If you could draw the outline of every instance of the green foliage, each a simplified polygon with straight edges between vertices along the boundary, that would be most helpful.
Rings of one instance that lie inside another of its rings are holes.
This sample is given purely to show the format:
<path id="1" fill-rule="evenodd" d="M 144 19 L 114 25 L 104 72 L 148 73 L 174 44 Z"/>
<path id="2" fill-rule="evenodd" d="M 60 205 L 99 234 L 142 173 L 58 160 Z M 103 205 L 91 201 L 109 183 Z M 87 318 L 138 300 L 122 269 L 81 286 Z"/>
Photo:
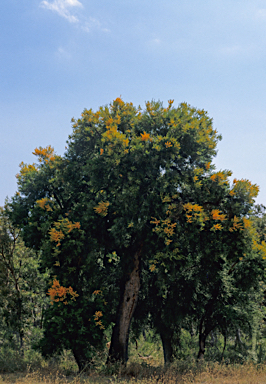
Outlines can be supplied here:
<path id="1" fill-rule="evenodd" d="M 25 246 L 20 236 L 20 231 L 13 226 L 9 218 L 10 211 L 7 203 L 6 206 L 0 210 L 0 311 L 0 318 L 1 326 L 0 337 L 2 341 L 1 345 L 7 349 L 8 346 L 20 351 L 23 354 L 28 345 L 37 342 L 40 338 L 42 334 L 42 323 L 43 313 L 48 301 L 46 297 L 45 288 L 47 276 L 46 272 L 40 273 L 39 268 L 39 255 Z"/>
<path id="2" fill-rule="evenodd" d="M 158 249 L 165 250 L 165 245 L 152 230 L 151 218 L 164 214 L 165 206 L 162 202 L 166 195 L 172 195 L 187 188 L 197 168 L 206 170 L 211 159 L 216 153 L 215 147 L 219 137 L 205 111 L 195 109 L 184 103 L 177 108 L 172 108 L 172 100 L 166 109 L 160 102 L 147 102 L 143 111 L 118 98 L 108 107 L 102 107 L 96 112 L 85 109 L 80 120 L 73 120 L 73 133 L 69 138 L 66 154 L 62 157 L 56 156 L 51 147 L 35 149 L 34 153 L 38 159 L 38 164 L 28 165 L 22 163 L 18 179 L 19 192 L 12 200 L 12 220 L 22 229 L 23 239 L 30 248 L 41 250 L 43 268 L 48 268 L 64 288 L 70 286 L 80 295 L 76 303 L 62 310 L 58 307 L 57 324 L 61 324 L 62 332 L 57 331 L 63 341 L 63 330 L 62 315 L 71 317 L 73 323 L 78 323 L 81 315 L 77 308 L 69 314 L 71 306 L 82 306 L 85 314 L 91 312 L 89 301 L 82 298 L 90 296 L 94 290 L 102 290 L 109 305 L 109 315 L 106 314 L 106 322 L 113 321 L 121 290 L 132 267 L 134 254 L 141 249 L 142 258 L 150 259 Z M 103 332 L 93 332 L 88 323 L 84 325 L 95 339 L 103 337 Z M 69 338 L 70 333 L 66 333 L 64 337 Z"/>
<path id="3" fill-rule="evenodd" d="M 71 348 L 81 369 L 87 361 L 93 362 L 97 353 L 103 350 L 109 328 L 123 317 L 120 309 L 126 285 L 138 254 L 141 271 L 141 289 L 133 292 L 139 303 L 134 316 L 133 329 L 137 337 L 143 328 L 151 327 L 161 337 L 169 357 L 187 355 L 187 346 L 180 355 L 180 347 L 185 344 L 184 331 L 194 327 L 203 343 L 214 330 L 227 337 L 239 330 L 253 336 L 252 352 L 255 356 L 255 342 L 263 316 L 260 310 L 263 300 L 263 287 L 266 252 L 264 219 L 251 211 L 259 188 L 246 180 L 235 180 L 230 184 L 231 171 L 216 171 L 212 163 L 220 137 L 213 128 L 212 121 L 204 110 L 198 110 L 184 103 L 175 109 L 170 100 L 166 109 L 160 102 L 147 102 L 144 111 L 118 99 L 96 111 L 84 110 L 80 119 L 73 120 L 73 131 L 64 156 L 57 156 L 51 147 L 35 149 L 37 163 L 30 165 L 22 163 L 18 179 L 18 193 L 13 197 L 9 215 L 16 228 L 20 228 L 25 245 L 41 259 L 40 268 L 42 272 L 49 271 L 49 279 L 42 287 L 43 293 L 49 293 L 51 302 L 45 309 L 44 336 L 40 345 L 45 356 Z M 0 268 L 0 279 L 6 275 L 4 264 Z M 25 280 L 30 287 L 33 283 L 30 276 Z M 5 241 L 9 243 L 9 234 L 5 234 Z M 16 288 L 17 300 L 21 297 Z"/>

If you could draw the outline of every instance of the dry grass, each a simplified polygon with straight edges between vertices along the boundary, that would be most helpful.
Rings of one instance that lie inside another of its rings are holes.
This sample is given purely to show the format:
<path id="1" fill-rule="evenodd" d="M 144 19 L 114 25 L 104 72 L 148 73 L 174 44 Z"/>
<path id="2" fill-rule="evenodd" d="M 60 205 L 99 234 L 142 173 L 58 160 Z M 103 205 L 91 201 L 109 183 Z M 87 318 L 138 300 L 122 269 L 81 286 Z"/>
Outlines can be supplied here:
<path id="1" fill-rule="evenodd" d="M 211 367 L 206 367 L 202 372 L 198 372 L 195 374 L 187 374 L 184 378 L 184 384 L 192 383 L 195 384 L 266 384 L 266 366 L 257 366 L 253 364 L 233 365 L 224 366 L 219 364 L 216 364 Z"/>
<path id="2" fill-rule="evenodd" d="M 266 384 L 266 367 L 253 365 L 254 364 L 234 365 L 228 366 L 216 364 L 209 366 L 193 368 L 189 371 L 184 373 L 178 372 L 176 368 L 173 366 L 166 370 L 162 368 L 158 367 L 157 368 L 138 364 L 131 364 L 126 368 L 122 368 L 114 375 L 104 375 L 93 372 L 87 375 L 75 375 L 66 376 L 58 371 L 46 369 L 31 373 L 23 373 L 4 374 L 0 375 L 0 384 L 4 383 L 23 384 L 105 384 L 109 383 L 130 384 L 150 384 L 154 383 L 163 384 Z"/>

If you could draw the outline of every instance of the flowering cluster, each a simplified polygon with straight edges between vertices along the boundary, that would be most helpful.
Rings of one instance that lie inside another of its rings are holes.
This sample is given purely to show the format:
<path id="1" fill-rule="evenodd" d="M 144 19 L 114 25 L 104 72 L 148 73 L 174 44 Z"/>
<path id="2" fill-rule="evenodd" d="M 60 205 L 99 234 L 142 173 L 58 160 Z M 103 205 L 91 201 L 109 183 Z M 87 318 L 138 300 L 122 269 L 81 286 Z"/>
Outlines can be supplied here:
<path id="1" fill-rule="evenodd" d="M 57 243 L 57 247 L 61 246 L 61 241 L 65 236 L 66 234 L 71 232 L 74 229 L 80 229 L 80 223 L 78 222 L 71 222 L 68 218 L 64 218 L 54 223 L 54 227 L 50 229 L 49 233 L 50 237 L 50 240 Z"/>
<path id="2" fill-rule="evenodd" d="M 105 216 L 107 215 L 108 211 L 108 207 L 110 204 L 108 201 L 104 202 L 105 201 L 101 201 L 96 207 L 94 207 L 95 212 L 99 214 L 99 215 L 104 217 Z"/>
<path id="3" fill-rule="evenodd" d="M 54 278 L 52 287 L 48 289 L 48 293 L 46 293 L 50 296 L 51 304 L 53 304 L 55 302 L 62 302 L 66 305 L 68 304 L 67 297 L 68 294 L 70 296 L 70 300 L 75 300 L 79 295 L 75 292 L 71 286 L 67 288 L 60 285 L 59 281 L 56 278 L 55 280 Z"/>
<path id="4" fill-rule="evenodd" d="M 40 147 L 35 149 L 33 153 L 34 155 L 39 157 L 39 162 L 43 162 L 47 163 L 50 161 L 56 160 L 55 159 L 54 150 L 50 145 L 45 148 Z"/>
<path id="5" fill-rule="evenodd" d="M 50 206 L 49 202 L 51 203 L 48 198 L 43 198 L 41 199 L 36 201 L 37 205 L 39 205 L 43 210 L 52 211 L 51 204 Z"/>

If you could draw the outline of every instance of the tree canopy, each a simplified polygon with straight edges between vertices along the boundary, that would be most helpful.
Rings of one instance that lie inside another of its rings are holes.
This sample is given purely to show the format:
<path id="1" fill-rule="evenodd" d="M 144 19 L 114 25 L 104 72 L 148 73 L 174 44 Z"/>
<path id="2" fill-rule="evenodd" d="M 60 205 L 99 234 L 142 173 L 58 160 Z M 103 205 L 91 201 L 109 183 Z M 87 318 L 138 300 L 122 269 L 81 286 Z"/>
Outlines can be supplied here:
<path id="1" fill-rule="evenodd" d="M 246 180 L 234 180 L 231 187 L 229 181 L 230 171 L 215 172 L 211 161 L 216 154 L 216 143 L 221 139 L 206 112 L 183 103 L 174 109 L 171 99 L 165 109 L 161 102 L 147 102 L 144 110 L 118 98 L 108 105 L 95 112 L 85 109 L 78 120 L 73 120 L 73 133 L 69 137 L 65 154 L 61 156 L 56 155 L 52 147 L 38 148 L 33 152 L 38 162 L 31 165 L 22 163 L 18 179 L 18 192 L 12 200 L 12 221 L 21 228 L 25 245 L 41 252 L 42 268 L 48 268 L 51 276 L 49 291 L 53 305 L 47 313 L 46 340 L 59 334 L 62 345 L 72 349 L 80 368 L 91 358 L 92 348 L 98 348 L 103 344 L 105 327 L 114 322 L 109 359 L 127 361 L 129 329 L 136 307 L 141 286 L 148 283 L 144 281 L 144 276 L 161 284 L 159 291 L 147 290 L 150 302 L 154 296 L 161 297 L 163 288 L 170 303 L 174 300 L 176 289 L 177 274 L 197 264 L 207 280 L 210 265 L 213 273 L 222 270 L 219 266 L 225 259 L 230 270 L 249 252 L 255 252 L 265 258 L 265 244 L 255 238 L 252 224 L 248 216 L 259 188 Z M 170 329 L 162 318 L 155 313 L 157 329 Z M 159 306 L 161 315 L 168 304 L 165 298 Z M 77 322 L 81 331 L 74 335 L 73 326 Z M 48 342 L 50 346 L 61 343 Z M 173 314 L 173 323 L 177 321 Z"/>

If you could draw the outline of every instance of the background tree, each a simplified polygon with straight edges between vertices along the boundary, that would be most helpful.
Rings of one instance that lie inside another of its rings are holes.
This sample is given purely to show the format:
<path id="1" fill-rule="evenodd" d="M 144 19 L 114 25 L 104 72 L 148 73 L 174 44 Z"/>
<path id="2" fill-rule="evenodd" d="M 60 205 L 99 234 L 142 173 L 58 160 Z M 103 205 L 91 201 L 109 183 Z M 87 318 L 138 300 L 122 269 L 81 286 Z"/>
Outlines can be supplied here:
<path id="1" fill-rule="evenodd" d="M 20 231 L 13 226 L 9 218 L 9 207 L 6 202 L 5 208 L 0 207 L 0 296 L 1 304 L 0 308 L 1 326 L 1 335 L 4 345 L 6 340 L 23 354 L 25 341 L 27 346 L 31 343 L 37 342 L 41 336 L 41 332 L 43 317 L 43 312 L 47 304 L 45 289 L 46 273 L 41 274 L 38 269 L 39 265 L 39 255 L 35 252 L 25 247 L 20 235 Z"/>
<path id="2" fill-rule="evenodd" d="M 163 198 L 168 209 L 166 216 L 154 220 L 155 230 L 159 237 L 164 238 L 167 248 L 164 253 L 158 252 L 154 259 L 153 269 L 165 275 L 164 284 L 159 283 L 160 287 L 165 286 L 166 290 L 160 300 L 162 307 L 158 313 L 163 318 L 165 313 L 171 313 L 171 307 L 173 316 L 168 325 L 164 327 L 166 334 L 170 331 L 172 323 L 177 324 L 182 316 L 173 314 L 178 311 L 184 315 L 189 315 L 194 317 L 198 323 L 199 331 L 199 359 L 204 355 L 206 339 L 210 332 L 216 328 L 225 329 L 230 317 L 240 320 L 241 316 L 240 308 L 242 303 L 242 309 L 248 306 L 250 296 L 244 293 L 251 289 L 256 289 L 263 276 L 265 252 L 265 243 L 258 243 L 251 221 L 248 217 L 258 191 L 258 187 L 245 180 L 234 180 L 232 188 L 228 179 L 230 172 L 220 172 L 214 173 L 210 170 L 196 169 L 194 179 L 178 196 L 170 196 Z M 242 286 L 233 273 L 243 258 L 248 269 L 252 268 L 253 274 L 248 283 L 242 280 Z M 170 345 L 173 338 L 169 334 L 168 351 L 164 356 L 169 356 L 169 361 L 174 348 Z M 186 269 L 190 272 L 190 279 L 184 279 Z M 179 298 L 176 307 L 172 298 Z M 252 258 L 252 262 L 247 262 L 248 257 Z M 172 279 L 176 284 L 169 285 Z M 184 202 L 180 208 L 180 199 Z M 186 309 L 185 301 L 189 303 Z"/>

